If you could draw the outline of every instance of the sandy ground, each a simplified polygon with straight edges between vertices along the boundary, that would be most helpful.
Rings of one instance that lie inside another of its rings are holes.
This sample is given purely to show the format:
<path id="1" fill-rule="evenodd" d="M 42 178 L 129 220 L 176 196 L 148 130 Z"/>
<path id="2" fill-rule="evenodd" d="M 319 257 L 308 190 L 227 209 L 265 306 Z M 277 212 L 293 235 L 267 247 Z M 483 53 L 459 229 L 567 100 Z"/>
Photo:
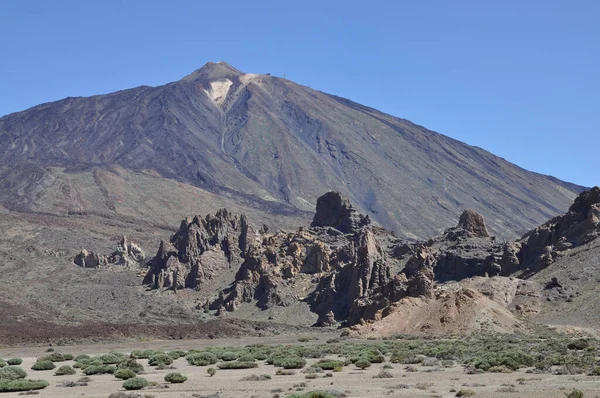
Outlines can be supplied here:
<path id="1" fill-rule="evenodd" d="M 300 389 L 307 391 L 318 389 L 342 391 L 349 397 L 453 397 L 461 388 L 475 391 L 477 397 L 563 398 L 565 394 L 575 388 L 583 390 L 586 398 L 600 396 L 600 377 L 543 375 L 528 374 L 523 371 L 506 374 L 485 373 L 472 375 L 466 374 L 460 365 L 434 372 L 431 367 L 415 366 L 418 372 L 406 372 L 406 365 L 393 364 L 392 378 L 381 379 L 372 377 L 380 372 L 382 364 L 376 364 L 363 371 L 351 366 L 344 367 L 342 372 L 333 373 L 333 377 L 307 380 L 301 370 L 290 376 L 275 376 L 277 368 L 259 362 L 259 368 L 240 370 L 217 370 L 215 377 L 209 377 L 206 372 L 207 367 L 190 366 L 183 357 L 174 362 L 175 370 L 156 370 L 148 366 L 146 360 L 139 360 L 145 367 L 145 373 L 142 377 L 161 384 L 140 391 L 141 396 L 170 398 L 207 396 L 218 393 L 220 397 L 240 398 L 284 396 Z M 32 348 L 13 348 L 0 350 L 0 358 L 21 357 L 25 360 L 21 366 L 28 371 L 29 378 L 48 380 L 51 386 L 40 391 L 38 396 L 51 398 L 84 396 L 107 398 L 112 392 L 123 391 L 122 382 L 111 375 L 93 375 L 87 387 L 59 387 L 60 382 L 71 380 L 76 381 L 82 376 L 81 371 L 71 376 L 54 376 L 54 371 L 34 371 L 30 370 L 37 357 L 45 354 L 45 348 Z M 57 348 L 58 352 L 77 354 L 99 354 L 114 350 L 125 352 L 135 349 L 148 348 L 165 350 L 199 348 L 211 345 L 241 345 L 258 343 L 287 344 L 297 342 L 297 336 L 277 336 L 266 341 L 258 338 L 219 340 L 158 341 L 134 343 L 120 343 Z M 180 372 L 188 377 L 188 381 L 183 384 L 167 384 L 163 379 L 165 374 L 173 371 Z M 269 374 L 272 379 L 264 381 L 242 381 L 243 376 Z M 4 393 L 2 397 L 17 397 L 20 393 Z M 56 365 L 73 364 L 70 360 Z M 308 366 L 318 360 L 308 360 Z M 297 387 L 304 382 L 306 387 Z"/>

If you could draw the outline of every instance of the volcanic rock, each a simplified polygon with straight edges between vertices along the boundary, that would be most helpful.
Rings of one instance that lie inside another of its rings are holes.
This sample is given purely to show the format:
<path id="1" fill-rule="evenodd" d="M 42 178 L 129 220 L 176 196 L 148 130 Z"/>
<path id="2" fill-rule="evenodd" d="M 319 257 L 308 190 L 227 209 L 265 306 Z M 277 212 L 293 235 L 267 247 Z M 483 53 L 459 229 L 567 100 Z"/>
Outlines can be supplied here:
<path id="1" fill-rule="evenodd" d="M 328 192 L 317 199 L 316 212 L 311 227 L 333 227 L 344 233 L 353 233 L 361 227 L 371 224 L 369 217 L 358 213 L 348 199 L 344 197 L 338 192 Z"/>
<path id="2" fill-rule="evenodd" d="M 478 213 L 470 209 L 463 212 L 460 217 L 458 226 L 463 229 L 469 232 L 477 237 L 488 237 L 490 236 L 485 225 L 483 216 Z"/>

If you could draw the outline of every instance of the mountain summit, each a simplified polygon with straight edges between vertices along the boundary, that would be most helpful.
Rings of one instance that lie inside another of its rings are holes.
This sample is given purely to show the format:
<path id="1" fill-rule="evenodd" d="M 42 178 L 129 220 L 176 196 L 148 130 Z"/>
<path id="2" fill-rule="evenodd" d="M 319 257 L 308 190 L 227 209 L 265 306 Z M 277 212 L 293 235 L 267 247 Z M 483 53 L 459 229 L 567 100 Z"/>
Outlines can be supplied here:
<path id="1" fill-rule="evenodd" d="M 227 201 L 268 216 L 285 214 L 287 222 L 309 218 L 317 198 L 325 192 L 335 190 L 349 197 L 359 210 L 374 221 L 408 238 L 433 237 L 468 208 L 484 215 L 491 233 L 506 237 L 523 232 L 553 216 L 564 212 L 582 187 L 522 169 L 490 153 L 365 106 L 275 76 L 244 73 L 225 63 L 210 63 L 178 81 L 157 87 L 140 87 L 104 95 L 63 99 L 0 118 L 0 204 L 10 211 L 37 212 L 65 215 L 90 211 L 115 216 L 160 218 L 175 208 L 181 218 L 192 194 L 203 199 L 196 202 L 213 210 Z"/>

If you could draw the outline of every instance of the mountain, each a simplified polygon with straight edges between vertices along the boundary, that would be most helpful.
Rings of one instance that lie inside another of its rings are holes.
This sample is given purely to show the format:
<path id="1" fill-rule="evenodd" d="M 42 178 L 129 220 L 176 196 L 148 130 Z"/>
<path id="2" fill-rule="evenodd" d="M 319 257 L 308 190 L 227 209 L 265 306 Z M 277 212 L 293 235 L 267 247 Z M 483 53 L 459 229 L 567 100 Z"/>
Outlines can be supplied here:
<path id="1" fill-rule="evenodd" d="M 72 98 L 45 104 L 0 118 L 0 205 L 9 213 L 139 220 L 164 227 L 187 215 L 213 212 L 224 204 L 272 227 L 304 225 L 311 217 L 317 197 L 333 189 L 348 197 L 363 214 L 400 236 L 413 239 L 436 236 L 465 209 L 470 208 L 486 216 L 490 232 L 508 239 L 564 211 L 583 187 L 524 170 L 479 148 L 468 145 L 368 107 L 275 76 L 243 73 L 226 63 L 210 63 L 178 81 L 157 87 L 144 86 L 104 95 Z"/>

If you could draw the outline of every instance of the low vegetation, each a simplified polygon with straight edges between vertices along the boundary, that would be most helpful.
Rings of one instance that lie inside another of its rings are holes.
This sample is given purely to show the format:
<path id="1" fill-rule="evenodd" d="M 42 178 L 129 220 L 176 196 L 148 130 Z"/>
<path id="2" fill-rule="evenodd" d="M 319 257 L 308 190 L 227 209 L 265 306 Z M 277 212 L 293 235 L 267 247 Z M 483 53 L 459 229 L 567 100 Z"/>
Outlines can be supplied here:
<path id="1" fill-rule="evenodd" d="M 169 373 L 163 377 L 166 382 L 173 383 L 184 383 L 188 378 L 180 373 Z"/>
<path id="2" fill-rule="evenodd" d="M 26 391 L 37 390 L 46 388 L 50 384 L 46 381 L 42 380 L 24 380 L 20 379 L 16 380 L 4 380 L 0 379 L 0 392 L 13 392 Z"/>
<path id="3" fill-rule="evenodd" d="M 123 388 L 127 390 L 140 390 L 148 386 L 149 386 L 149 382 L 144 378 L 139 377 L 135 377 L 125 381 L 123 384 Z"/>

